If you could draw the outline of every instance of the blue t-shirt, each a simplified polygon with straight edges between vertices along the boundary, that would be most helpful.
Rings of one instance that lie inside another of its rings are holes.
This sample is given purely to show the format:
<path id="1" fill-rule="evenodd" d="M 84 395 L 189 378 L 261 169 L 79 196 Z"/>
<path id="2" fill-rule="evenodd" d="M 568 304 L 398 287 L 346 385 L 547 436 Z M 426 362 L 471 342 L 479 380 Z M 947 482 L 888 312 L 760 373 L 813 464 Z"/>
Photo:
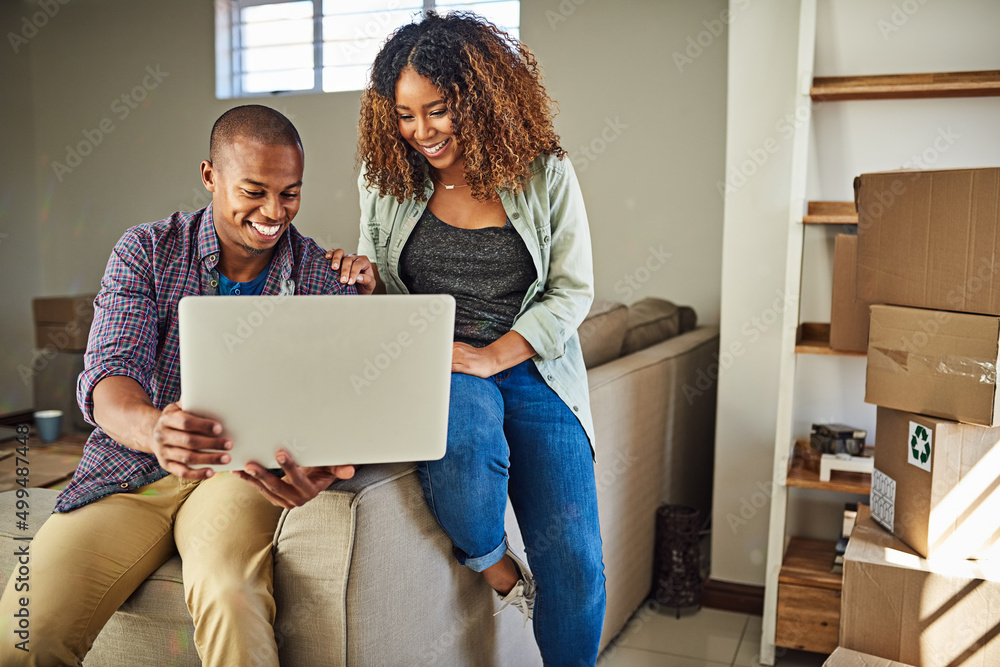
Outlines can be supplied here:
<path id="1" fill-rule="evenodd" d="M 270 265 L 267 266 L 259 275 L 252 280 L 247 282 L 233 282 L 219 271 L 219 295 L 261 295 L 263 290 Z"/>

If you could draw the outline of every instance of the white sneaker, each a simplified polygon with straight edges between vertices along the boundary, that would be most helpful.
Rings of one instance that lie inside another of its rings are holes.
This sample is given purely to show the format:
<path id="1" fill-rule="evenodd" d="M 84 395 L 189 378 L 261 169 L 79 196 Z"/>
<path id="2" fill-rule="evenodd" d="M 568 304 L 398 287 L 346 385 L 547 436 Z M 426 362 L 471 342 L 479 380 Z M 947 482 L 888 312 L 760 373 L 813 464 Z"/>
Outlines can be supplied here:
<path id="1" fill-rule="evenodd" d="M 498 614 L 509 606 L 513 605 L 522 612 L 524 618 L 523 627 L 533 616 L 533 611 L 536 589 L 534 579 L 526 564 L 521 560 L 508 548 L 505 555 L 511 558 L 521 577 L 506 596 L 497 595 L 504 604 L 494 615 Z"/>

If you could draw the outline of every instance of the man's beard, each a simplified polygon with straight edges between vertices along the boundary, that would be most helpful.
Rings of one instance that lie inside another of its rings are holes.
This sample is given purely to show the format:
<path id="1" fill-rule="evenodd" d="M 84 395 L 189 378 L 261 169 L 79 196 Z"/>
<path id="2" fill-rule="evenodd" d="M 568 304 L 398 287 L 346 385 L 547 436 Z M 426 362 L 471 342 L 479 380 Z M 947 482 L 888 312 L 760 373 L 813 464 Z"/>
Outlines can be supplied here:
<path id="1" fill-rule="evenodd" d="M 268 252 L 271 248 L 265 249 L 260 249 L 252 247 L 246 244 L 241 244 L 243 248 L 251 254 L 255 256 L 260 256 Z"/>

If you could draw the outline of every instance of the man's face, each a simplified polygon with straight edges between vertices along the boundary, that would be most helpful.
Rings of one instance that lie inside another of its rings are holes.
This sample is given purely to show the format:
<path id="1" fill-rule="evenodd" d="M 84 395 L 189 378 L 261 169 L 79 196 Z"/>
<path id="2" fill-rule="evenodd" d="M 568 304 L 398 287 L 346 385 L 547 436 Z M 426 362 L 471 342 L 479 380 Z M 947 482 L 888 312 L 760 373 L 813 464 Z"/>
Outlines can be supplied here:
<path id="1" fill-rule="evenodd" d="M 271 251 L 298 211 L 304 163 L 303 153 L 298 146 L 264 144 L 250 139 L 239 137 L 229 145 L 223 147 L 216 164 L 205 160 L 201 167 L 204 186 L 213 194 L 213 214 L 216 231 L 225 254 L 234 257 L 251 258 Z"/>

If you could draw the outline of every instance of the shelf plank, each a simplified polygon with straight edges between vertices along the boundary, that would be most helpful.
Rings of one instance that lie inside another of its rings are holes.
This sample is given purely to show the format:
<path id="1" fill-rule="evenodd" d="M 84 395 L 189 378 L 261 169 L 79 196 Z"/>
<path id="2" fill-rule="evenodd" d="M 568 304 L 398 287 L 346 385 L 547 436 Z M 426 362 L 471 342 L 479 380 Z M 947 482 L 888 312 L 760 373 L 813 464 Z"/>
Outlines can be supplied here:
<path id="1" fill-rule="evenodd" d="M 809 93 L 813 101 L 827 101 L 858 100 L 1000 96 L 1000 70 L 949 72 L 866 76 L 815 77 Z"/>
<path id="2" fill-rule="evenodd" d="M 835 553 L 836 541 L 820 540 L 791 536 L 779 575 L 779 583 L 814 587 L 840 591 L 842 586 L 842 574 L 831 572 Z"/>
<path id="3" fill-rule="evenodd" d="M 820 481 L 818 472 L 808 468 L 799 454 L 800 451 L 809 447 L 808 441 L 800 440 L 796 444 L 795 450 L 786 479 L 786 485 L 790 487 L 804 488 L 842 492 L 866 495 L 870 494 L 871 484 L 871 474 L 854 472 L 838 471 L 832 471 L 830 482 L 824 482 Z M 866 448 L 867 452 L 871 448 Z"/>
<path id="4" fill-rule="evenodd" d="M 803 224 L 829 224 L 846 225 L 858 223 L 858 215 L 853 202 L 829 201 L 809 201 L 807 211 L 803 218 Z"/>
<path id="5" fill-rule="evenodd" d="M 867 356 L 866 352 L 835 350 L 830 347 L 830 323 L 823 323 L 802 322 L 799 327 L 795 349 L 796 353 L 862 357 Z"/>

